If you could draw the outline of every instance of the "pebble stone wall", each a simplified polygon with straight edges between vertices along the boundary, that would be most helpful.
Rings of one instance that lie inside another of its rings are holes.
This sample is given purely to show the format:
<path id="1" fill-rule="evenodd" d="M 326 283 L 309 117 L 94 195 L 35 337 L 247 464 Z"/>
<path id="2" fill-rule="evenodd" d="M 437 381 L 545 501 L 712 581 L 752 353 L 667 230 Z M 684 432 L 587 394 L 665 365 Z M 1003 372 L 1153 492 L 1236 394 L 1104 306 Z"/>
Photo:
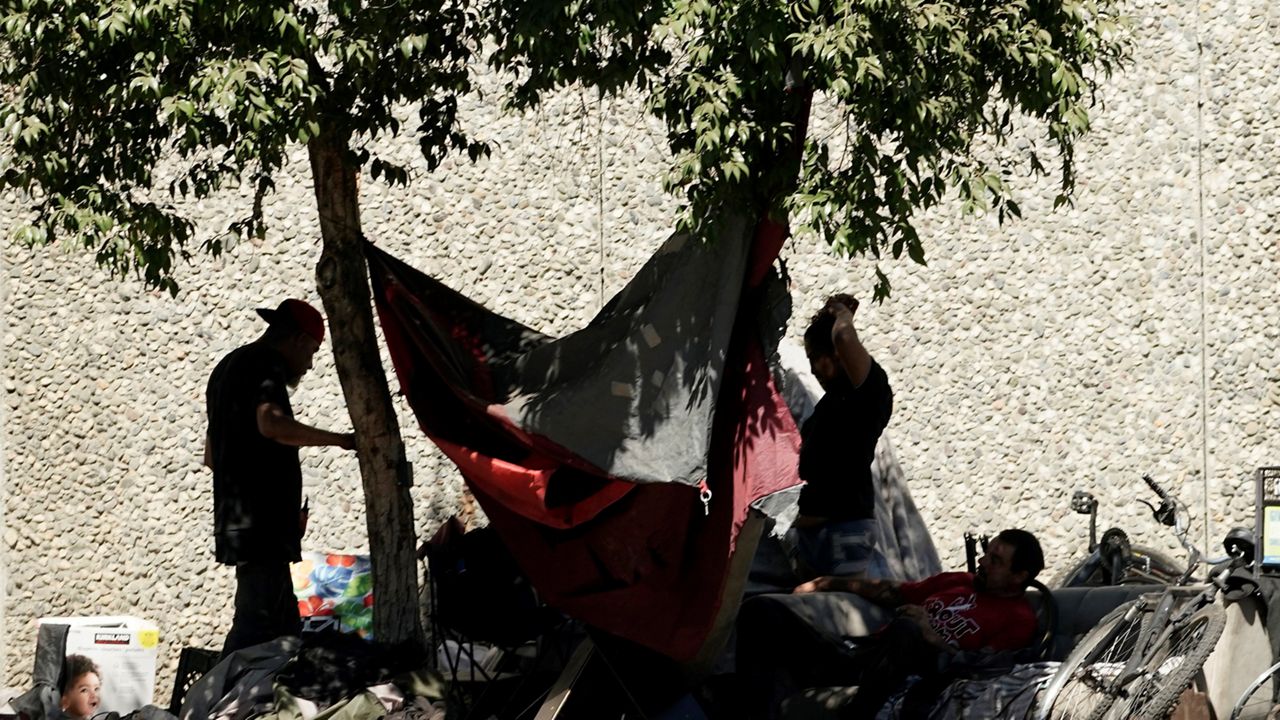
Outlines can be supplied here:
<path id="1" fill-rule="evenodd" d="M 895 383 L 896 409 L 890 428 L 914 495 L 948 566 L 961 563 L 963 530 L 1025 526 L 1040 533 L 1055 571 L 1078 549 L 1086 523 L 1066 510 L 1072 489 L 1089 488 L 1103 501 L 1102 523 L 1123 523 L 1144 543 L 1173 547 L 1136 504 L 1144 471 L 1168 483 L 1192 508 L 1200 541 L 1251 520 L 1253 468 L 1280 462 L 1272 439 L 1280 428 L 1276 218 L 1280 52 L 1275 43 L 1280 8 L 1263 0 L 1137 1 L 1131 4 L 1136 46 L 1132 65 L 1106 85 L 1091 137 L 1078 148 L 1079 191 L 1074 208 L 1051 211 L 1053 183 L 1023 181 L 1023 220 L 1001 225 L 945 207 L 923 219 L 929 267 L 887 262 L 894 297 L 859 313 L 863 337 Z M 162 641 L 157 699 L 165 703 L 181 646 L 218 647 L 230 619 L 231 572 L 211 562 L 209 473 L 200 467 L 205 379 L 217 359 L 261 330 L 253 309 L 292 295 L 318 302 L 312 279 L 318 232 L 304 156 L 298 152 L 268 209 L 271 230 L 263 243 L 243 243 L 218 260 L 199 257 L 179 271 L 184 288 L 176 300 L 109 278 L 84 257 L 52 249 L 30 253 L 6 241 L 0 261 L 0 331 L 3 335 L 3 511 L 2 540 L 4 683 L 19 688 L 29 682 L 36 618 L 47 615 L 135 614 L 159 623 Z M 365 231 L 381 246 L 525 323 L 560 334 L 582 324 L 625 282 L 670 229 L 673 205 L 657 181 L 667 160 L 662 134 L 629 100 L 599 101 L 589 93 L 568 93 L 529 117 L 504 116 L 493 102 L 466 107 L 468 126 L 494 142 L 493 158 L 475 165 L 457 161 L 403 190 L 366 182 L 363 193 Z M 307 450 L 303 470 L 313 510 L 307 548 L 356 551 L 366 548 L 360 484 L 354 458 L 337 450 Z M 837 260 L 811 238 L 799 237 L 786 248 L 796 302 L 795 333 L 828 292 L 850 289 L 869 297 L 874 272 L 868 260 Z M 423 440 L 402 405 L 402 422 L 415 470 L 418 529 L 425 535 L 464 504 L 459 478 Z M 330 355 L 323 353 L 293 398 L 300 419 L 339 431 L 349 428 Z M 216 227 L 246 207 L 241 197 L 190 206 L 205 227 Z M 0 199 L 5 227 L 18 216 L 13 196 Z M 413 163 L 415 148 L 407 142 L 397 157 Z M 813 131 L 832 131 L 820 113 Z"/>

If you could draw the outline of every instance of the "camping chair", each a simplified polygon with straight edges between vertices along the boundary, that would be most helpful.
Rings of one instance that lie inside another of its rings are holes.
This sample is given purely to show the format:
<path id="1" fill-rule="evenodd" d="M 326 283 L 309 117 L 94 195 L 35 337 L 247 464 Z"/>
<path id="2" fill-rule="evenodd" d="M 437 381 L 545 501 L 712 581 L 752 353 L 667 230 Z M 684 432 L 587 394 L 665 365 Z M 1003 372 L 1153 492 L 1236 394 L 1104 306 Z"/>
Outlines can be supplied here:
<path id="1" fill-rule="evenodd" d="M 1034 642 L 1030 647 L 1011 653 L 999 653 L 1000 661 L 986 660 L 981 663 L 995 669 L 1000 669 L 1002 663 L 1012 659 L 1012 664 L 1035 662 L 1049 659 L 1058 627 L 1058 607 L 1054 596 L 1047 586 L 1038 580 L 1033 579 L 1028 586 L 1037 592 L 1029 595 L 1037 615 L 1037 631 Z M 972 532 L 965 532 L 964 537 L 968 573 L 976 573 L 979 548 L 984 553 L 992 537 L 985 534 L 977 535 Z M 1013 665 L 1009 664 L 1004 669 Z"/>
<path id="2" fill-rule="evenodd" d="M 60 696 L 58 687 L 64 668 L 68 630 L 68 625 L 46 623 L 39 625 L 32 677 L 33 686 L 23 694 L 10 700 L 10 707 L 28 720 L 44 720 L 64 715 L 59 709 Z"/>
<path id="3" fill-rule="evenodd" d="M 987 534 L 978 535 L 970 531 L 966 531 L 963 536 L 965 548 L 967 572 L 971 573 L 976 573 L 979 548 L 984 554 L 989 544 L 990 538 Z"/>
<path id="4" fill-rule="evenodd" d="M 1049 659 L 1058 627 L 1058 607 L 1055 599 L 1048 587 L 1038 580 L 1033 579 L 1028 586 L 1037 592 L 1030 596 L 1036 609 L 1037 619 L 1037 633 L 1032 646 L 1008 655 L 1014 664 L 1032 662 Z M 979 535 L 970 531 L 964 533 L 964 540 L 968 573 L 976 573 L 979 550 L 985 553 L 992 537 L 986 534 Z"/>
<path id="5" fill-rule="evenodd" d="M 515 681 L 504 701 L 518 701 L 531 676 L 541 671 L 549 648 L 563 665 L 564 658 L 554 638 L 543 637 L 565 625 L 564 617 L 542 604 L 493 531 L 486 527 L 465 533 L 457 518 L 451 518 L 431 539 L 419 548 L 419 556 L 426 560 L 426 584 L 428 591 L 429 632 L 437 651 L 438 670 L 450 681 L 451 701 L 462 707 L 464 718 L 493 698 L 488 695 L 499 682 Z"/>

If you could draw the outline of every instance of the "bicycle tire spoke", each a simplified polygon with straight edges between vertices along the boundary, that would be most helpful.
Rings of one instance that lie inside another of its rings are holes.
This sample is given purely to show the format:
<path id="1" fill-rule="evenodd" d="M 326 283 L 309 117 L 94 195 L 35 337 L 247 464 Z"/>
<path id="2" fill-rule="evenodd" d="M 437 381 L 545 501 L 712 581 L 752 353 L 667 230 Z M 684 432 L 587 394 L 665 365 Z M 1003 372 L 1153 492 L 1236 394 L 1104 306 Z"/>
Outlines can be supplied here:
<path id="1" fill-rule="evenodd" d="M 1126 622 L 1121 613 L 1105 619 L 1099 626 L 1100 634 L 1085 640 L 1065 665 L 1070 675 L 1052 703 L 1052 716 L 1060 720 L 1098 720 L 1116 699 L 1113 685 L 1135 648 L 1142 624 L 1141 616 Z M 1112 634 L 1110 641 L 1096 652 L 1092 652 L 1086 642 L 1097 643 L 1107 641 L 1107 634 Z M 1092 662 L 1084 662 L 1088 656 L 1094 657 Z M 1115 626 L 1114 634 L 1110 633 L 1111 626 Z M 1069 667 L 1074 662 L 1077 666 Z"/>
<path id="2" fill-rule="evenodd" d="M 1129 684 L 1129 693 L 1111 708 L 1108 717 L 1119 719 L 1142 718 L 1149 719 L 1164 718 L 1183 691 L 1188 687 L 1217 642 L 1225 625 L 1225 618 L 1221 607 L 1211 605 L 1202 608 L 1177 625 L 1159 645 L 1153 648 L 1145 665 L 1146 671 Z"/>

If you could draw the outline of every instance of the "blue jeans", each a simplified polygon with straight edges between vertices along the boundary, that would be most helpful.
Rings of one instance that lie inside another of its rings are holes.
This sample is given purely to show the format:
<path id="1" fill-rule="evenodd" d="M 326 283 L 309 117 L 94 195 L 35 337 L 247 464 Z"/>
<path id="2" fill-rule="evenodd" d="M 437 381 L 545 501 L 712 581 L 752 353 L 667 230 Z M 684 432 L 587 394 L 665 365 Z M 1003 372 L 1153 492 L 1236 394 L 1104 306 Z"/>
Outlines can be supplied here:
<path id="1" fill-rule="evenodd" d="M 817 575 L 856 575 L 871 578 L 883 578 L 888 576 L 888 566 L 882 555 L 875 550 L 876 526 L 873 518 L 864 520 L 834 521 L 811 527 L 790 529 L 787 534 L 795 549 L 796 559 L 800 565 L 801 574 L 811 573 Z"/>

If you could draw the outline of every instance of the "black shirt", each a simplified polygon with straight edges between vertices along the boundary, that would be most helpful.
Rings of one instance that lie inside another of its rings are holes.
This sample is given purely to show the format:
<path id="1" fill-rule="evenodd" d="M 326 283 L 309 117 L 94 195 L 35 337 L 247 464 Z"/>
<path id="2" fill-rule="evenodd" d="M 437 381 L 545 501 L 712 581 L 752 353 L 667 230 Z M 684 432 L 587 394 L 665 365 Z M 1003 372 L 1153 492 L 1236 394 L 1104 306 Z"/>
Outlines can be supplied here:
<path id="1" fill-rule="evenodd" d="M 877 441 L 889 421 L 892 411 L 892 392 L 885 372 L 874 360 L 865 381 L 856 389 L 843 374 L 835 386 L 826 392 L 802 427 L 799 474 L 805 482 L 799 501 L 799 512 L 803 515 L 823 517 L 833 520 L 854 520 L 874 518 L 875 492 L 871 471 Z"/>
<path id="2" fill-rule="evenodd" d="M 296 561 L 300 559 L 299 513 L 301 508 L 302 478 L 298 449 L 266 438 L 257 430 L 257 407 L 266 401 L 277 405 L 292 418 L 287 386 L 289 375 L 285 359 L 276 349 L 257 341 L 231 352 L 214 368 L 206 392 L 210 444 L 214 474 L 214 527 L 216 560 L 222 563 Z"/>

